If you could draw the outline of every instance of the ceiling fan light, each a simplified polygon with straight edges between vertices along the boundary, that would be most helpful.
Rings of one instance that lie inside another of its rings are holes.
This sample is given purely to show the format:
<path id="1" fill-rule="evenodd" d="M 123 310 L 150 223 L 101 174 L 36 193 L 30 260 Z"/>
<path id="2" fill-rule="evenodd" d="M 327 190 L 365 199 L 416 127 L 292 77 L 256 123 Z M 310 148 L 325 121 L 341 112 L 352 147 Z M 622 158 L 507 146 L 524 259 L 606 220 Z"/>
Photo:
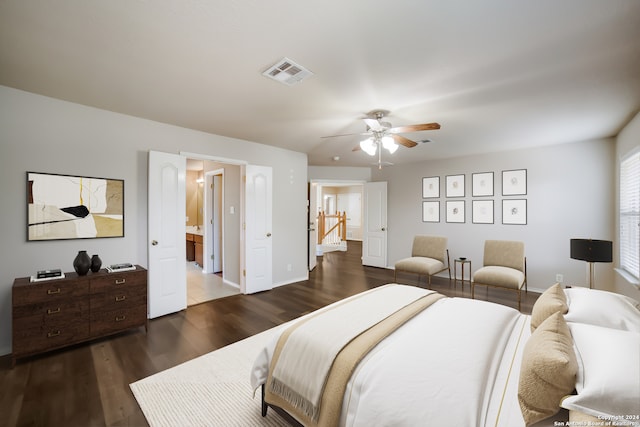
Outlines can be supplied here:
<path id="1" fill-rule="evenodd" d="M 392 155 L 398 148 L 398 146 L 395 142 L 394 139 L 390 136 L 384 136 L 382 139 L 382 143 L 383 147 L 389 151 Z"/>
<path id="2" fill-rule="evenodd" d="M 371 138 L 368 138 L 360 142 L 360 145 L 361 149 L 371 156 L 374 156 L 376 152 L 377 146 Z"/>

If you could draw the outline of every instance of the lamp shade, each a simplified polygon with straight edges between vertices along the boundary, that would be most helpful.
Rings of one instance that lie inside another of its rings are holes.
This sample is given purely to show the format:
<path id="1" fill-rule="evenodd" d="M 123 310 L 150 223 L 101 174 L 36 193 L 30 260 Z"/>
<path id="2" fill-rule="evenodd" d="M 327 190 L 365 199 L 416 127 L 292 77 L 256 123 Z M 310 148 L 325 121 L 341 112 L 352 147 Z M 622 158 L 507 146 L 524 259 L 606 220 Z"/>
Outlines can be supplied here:
<path id="1" fill-rule="evenodd" d="M 570 256 L 572 259 L 583 260 L 589 262 L 612 262 L 612 242 L 604 240 L 580 239 L 570 239 Z"/>

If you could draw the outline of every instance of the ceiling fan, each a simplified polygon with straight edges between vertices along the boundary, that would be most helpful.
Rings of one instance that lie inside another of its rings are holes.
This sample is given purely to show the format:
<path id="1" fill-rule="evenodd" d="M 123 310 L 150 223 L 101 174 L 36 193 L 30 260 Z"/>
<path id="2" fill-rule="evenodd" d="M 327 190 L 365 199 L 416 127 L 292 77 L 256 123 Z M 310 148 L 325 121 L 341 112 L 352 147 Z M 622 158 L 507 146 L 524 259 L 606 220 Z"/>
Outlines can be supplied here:
<path id="1" fill-rule="evenodd" d="M 380 110 L 374 110 L 367 115 L 363 120 L 367 126 L 367 132 L 326 136 L 321 138 L 357 135 L 365 135 L 369 137 L 362 141 L 352 151 L 362 150 L 373 157 L 378 151 L 378 160 L 377 165 L 381 169 L 383 164 L 390 165 L 393 163 L 381 162 L 382 148 L 387 149 L 392 155 L 397 149 L 399 144 L 409 148 L 415 147 L 418 143 L 399 134 L 403 133 L 407 133 L 430 130 L 435 130 L 440 129 L 439 123 L 431 123 L 392 127 L 391 123 L 382 120 L 388 113 L 388 111 Z"/>

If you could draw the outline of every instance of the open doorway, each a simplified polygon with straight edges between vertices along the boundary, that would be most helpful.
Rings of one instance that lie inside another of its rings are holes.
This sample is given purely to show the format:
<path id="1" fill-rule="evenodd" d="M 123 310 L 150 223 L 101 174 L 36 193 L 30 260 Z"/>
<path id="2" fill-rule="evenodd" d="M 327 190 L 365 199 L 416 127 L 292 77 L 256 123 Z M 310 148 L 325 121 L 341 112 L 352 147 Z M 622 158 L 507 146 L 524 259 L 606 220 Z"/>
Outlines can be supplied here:
<path id="1" fill-rule="evenodd" d="M 364 185 L 364 181 L 349 181 L 311 180 L 309 187 L 309 271 L 313 270 L 316 264 L 316 257 L 321 256 L 326 252 L 337 250 L 346 251 L 349 240 L 361 241 L 363 234 L 363 224 L 362 209 Z M 345 225 L 341 232 L 337 223 L 342 219 L 344 214 L 346 218 Z M 319 224 L 320 220 L 327 223 Z"/>
<path id="2" fill-rule="evenodd" d="M 240 287 L 225 281 L 224 266 L 225 194 L 224 171 L 234 165 L 225 165 L 207 160 L 188 158 L 187 163 L 186 190 L 186 233 L 187 257 L 186 261 L 187 305 L 193 305 L 219 298 L 240 293 Z M 232 214 L 235 214 L 233 205 L 230 210 Z"/>

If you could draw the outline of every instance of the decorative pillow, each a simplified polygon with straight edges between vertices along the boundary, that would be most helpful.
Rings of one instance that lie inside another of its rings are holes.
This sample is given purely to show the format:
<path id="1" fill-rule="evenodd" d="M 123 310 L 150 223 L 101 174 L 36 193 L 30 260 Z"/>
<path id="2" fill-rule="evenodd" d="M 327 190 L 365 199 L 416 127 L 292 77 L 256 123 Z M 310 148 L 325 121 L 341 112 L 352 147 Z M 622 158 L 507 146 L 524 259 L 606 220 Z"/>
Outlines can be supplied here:
<path id="1" fill-rule="evenodd" d="M 569 309 L 565 317 L 566 322 L 591 324 L 611 328 L 630 331 L 640 332 L 640 303 L 632 298 L 616 293 L 599 290 L 583 288 L 572 288 L 563 290 L 566 296 Z"/>
<path id="2" fill-rule="evenodd" d="M 563 314 L 567 313 L 568 307 L 566 303 L 566 296 L 558 282 L 543 292 L 533 305 L 531 317 L 531 330 L 532 332 L 545 320 L 552 314 L 559 312 Z"/>
<path id="3" fill-rule="evenodd" d="M 560 405 L 564 408 L 607 420 L 621 420 L 613 417 L 640 415 L 640 333 L 612 329 L 593 325 L 574 323 L 569 325 L 574 341 L 579 366 L 576 384 L 577 395 L 573 395 L 564 399 Z"/>
<path id="4" fill-rule="evenodd" d="M 559 411 L 562 398 L 574 391 L 578 366 L 569 329 L 561 313 L 557 312 L 550 316 L 537 327 L 525 345 L 524 350 L 519 381 L 518 398 L 522 414 L 526 424 L 529 425 L 553 415 Z"/>

